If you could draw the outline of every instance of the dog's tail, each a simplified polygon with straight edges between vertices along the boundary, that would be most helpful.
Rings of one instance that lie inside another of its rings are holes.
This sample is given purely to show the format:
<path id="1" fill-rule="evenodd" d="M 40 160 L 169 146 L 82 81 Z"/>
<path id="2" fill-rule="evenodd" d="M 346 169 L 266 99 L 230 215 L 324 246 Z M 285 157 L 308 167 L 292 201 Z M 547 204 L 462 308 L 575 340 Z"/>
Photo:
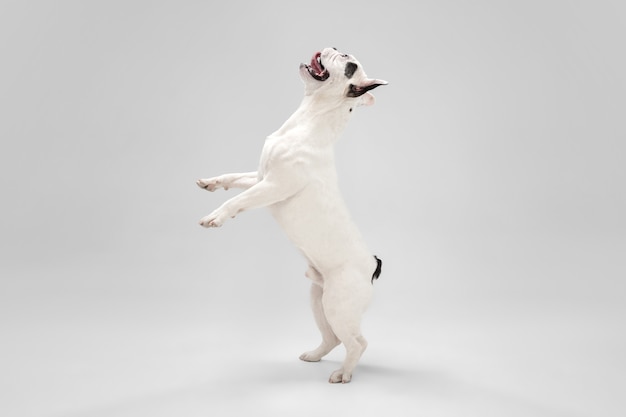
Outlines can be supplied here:
<path id="1" fill-rule="evenodd" d="M 382 271 L 382 260 L 381 260 L 376 256 L 374 254 L 374 257 L 377 263 L 377 266 L 374 272 L 372 277 L 371 282 L 373 285 L 373 281 L 378 279 Z"/>

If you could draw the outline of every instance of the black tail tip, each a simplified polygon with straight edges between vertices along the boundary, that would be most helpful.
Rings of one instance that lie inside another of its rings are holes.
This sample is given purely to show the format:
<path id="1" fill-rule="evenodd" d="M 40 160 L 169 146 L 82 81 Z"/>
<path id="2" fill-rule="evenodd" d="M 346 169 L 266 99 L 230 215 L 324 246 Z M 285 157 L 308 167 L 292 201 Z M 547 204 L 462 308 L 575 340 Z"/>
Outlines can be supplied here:
<path id="1" fill-rule="evenodd" d="M 376 256 L 374 255 L 375 261 L 376 259 L 377 265 L 376 269 L 374 272 L 372 277 L 371 282 L 373 285 L 373 281 L 378 279 L 382 271 L 382 260 L 381 260 Z"/>

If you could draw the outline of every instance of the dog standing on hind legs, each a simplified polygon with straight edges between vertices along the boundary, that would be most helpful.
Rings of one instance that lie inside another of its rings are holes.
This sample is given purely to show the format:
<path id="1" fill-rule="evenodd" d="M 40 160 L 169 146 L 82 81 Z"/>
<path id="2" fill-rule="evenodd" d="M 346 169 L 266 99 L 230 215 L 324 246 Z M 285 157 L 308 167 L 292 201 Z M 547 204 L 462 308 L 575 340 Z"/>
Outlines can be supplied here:
<path id="1" fill-rule="evenodd" d="M 356 107 L 374 104 L 374 97 L 369 91 L 388 82 L 367 77 L 360 64 L 353 56 L 340 53 L 334 48 L 327 48 L 313 55 L 310 64 L 300 64 L 300 75 L 305 85 L 305 95 L 298 109 L 280 128 L 266 139 L 257 172 L 227 174 L 197 181 L 197 185 L 209 191 L 220 189 L 241 188 L 243 192 L 227 201 L 214 211 L 200 220 L 202 227 L 218 227 L 244 210 L 269 206 L 273 215 L 288 237 L 302 253 L 308 262 L 306 276 L 313 281 L 311 288 L 311 304 L 316 323 L 322 335 L 322 342 L 316 349 L 302 354 L 299 359 L 311 362 L 318 361 L 342 342 L 345 346 L 346 356 L 341 368 L 333 372 L 328 380 L 332 383 L 350 383 L 353 371 L 368 344 L 360 331 L 361 318 L 371 298 L 373 281 L 380 275 L 382 262 L 370 252 L 350 216 L 339 190 L 334 160 L 334 145 Z"/>

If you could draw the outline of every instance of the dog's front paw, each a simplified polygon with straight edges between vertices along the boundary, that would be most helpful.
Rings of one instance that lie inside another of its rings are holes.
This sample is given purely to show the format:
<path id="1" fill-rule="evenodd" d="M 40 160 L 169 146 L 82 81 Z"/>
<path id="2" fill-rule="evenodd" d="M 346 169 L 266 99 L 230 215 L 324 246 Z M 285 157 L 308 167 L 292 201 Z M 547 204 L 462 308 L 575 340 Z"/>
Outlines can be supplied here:
<path id="1" fill-rule="evenodd" d="M 344 372 L 343 368 L 337 370 L 332 373 L 329 379 L 330 384 L 331 383 L 349 383 L 351 380 L 352 375 L 353 374 Z"/>
<path id="2" fill-rule="evenodd" d="M 205 179 L 200 179 L 196 181 L 196 183 L 199 187 L 207 190 L 212 192 L 220 188 L 229 189 L 222 182 L 219 177 L 215 177 L 211 178 Z"/>
<path id="3" fill-rule="evenodd" d="M 224 212 L 223 210 L 218 209 L 213 212 L 207 216 L 203 217 L 198 224 L 206 228 L 215 227 L 221 227 L 224 222 L 228 216 Z"/>

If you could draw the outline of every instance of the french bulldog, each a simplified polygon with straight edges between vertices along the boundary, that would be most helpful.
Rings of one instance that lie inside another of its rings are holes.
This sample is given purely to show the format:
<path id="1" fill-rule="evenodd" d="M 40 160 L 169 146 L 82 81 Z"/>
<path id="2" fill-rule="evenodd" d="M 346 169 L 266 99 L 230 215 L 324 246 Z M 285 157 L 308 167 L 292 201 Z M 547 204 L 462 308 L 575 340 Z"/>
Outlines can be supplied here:
<path id="1" fill-rule="evenodd" d="M 304 256 L 309 265 L 305 274 L 312 282 L 310 294 L 313 313 L 323 340 L 318 347 L 301 355 L 301 361 L 317 362 L 342 342 L 347 351 L 342 367 L 330 374 L 329 383 L 347 383 L 351 381 L 353 371 L 368 344 L 360 329 L 361 318 L 371 298 L 373 282 L 380 275 L 382 262 L 371 253 L 352 219 L 340 193 L 334 159 L 334 146 L 356 107 L 372 105 L 375 97 L 369 91 L 388 82 L 381 80 L 368 78 L 361 64 L 353 56 L 339 52 L 333 47 L 314 54 L 309 64 L 301 64 L 299 71 L 305 87 L 304 97 L 299 107 L 278 130 L 267 137 L 261 155 L 258 170 L 254 172 L 226 174 L 196 181 L 198 186 L 209 191 L 233 188 L 245 190 L 200 220 L 200 225 L 207 228 L 220 227 L 227 220 L 246 210 L 267 206 L 288 237 Z"/>

